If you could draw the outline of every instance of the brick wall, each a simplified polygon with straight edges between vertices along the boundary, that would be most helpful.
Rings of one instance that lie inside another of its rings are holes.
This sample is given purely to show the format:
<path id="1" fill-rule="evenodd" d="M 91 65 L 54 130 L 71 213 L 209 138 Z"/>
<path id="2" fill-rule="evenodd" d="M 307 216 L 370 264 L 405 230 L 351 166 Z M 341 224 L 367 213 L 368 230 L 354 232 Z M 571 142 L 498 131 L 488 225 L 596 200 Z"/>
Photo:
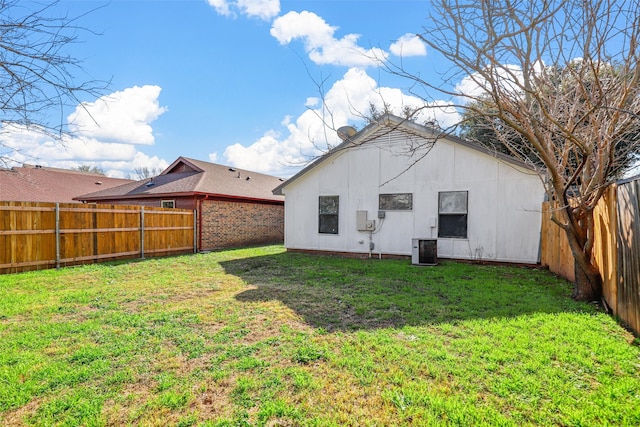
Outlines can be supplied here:
<path id="1" fill-rule="evenodd" d="M 202 219 L 201 223 L 202 231 L 202 245 L 201 250 L 208 250 L 220 248 L 271 243 L 282 243 L 284 239 L 284 205 L 279 205 L 213 200 L 204 200 L 202 204 Z"/>

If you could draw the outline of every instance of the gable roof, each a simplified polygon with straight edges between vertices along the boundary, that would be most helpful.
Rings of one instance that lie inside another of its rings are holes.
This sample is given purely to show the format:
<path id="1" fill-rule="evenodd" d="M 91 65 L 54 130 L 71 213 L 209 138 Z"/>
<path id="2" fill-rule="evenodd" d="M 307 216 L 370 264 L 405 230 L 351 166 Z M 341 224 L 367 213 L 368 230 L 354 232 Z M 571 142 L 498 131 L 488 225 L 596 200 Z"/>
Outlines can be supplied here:
<path id="1" fill-rule="evenodd" d="M 77 203 L 76 196 L 99 189 L 111 188 L 132 181 L 127 179 L 111 178 L 100 174 L 25 164 L 21 167 L 14 167 L 10 169 L 0 169 L 0 200 L 7 201 L 50 202 L 71 203 Z"/>
<path id="2" fill-rule="evenodd" d="M 382 135 L 385 135 L 395 130 L 401 131 L 416 136 L 432 140 L 445 139 L 450 142 L 470 148 L 477 151 L 491 156 L 508 163 L 531 170 L 531 166 L 511 156 L 490 149 L 479 144 L 468 141 L 453 135 L 445 134 L 438 129 L 418 124 L 406 119 L 401 118 L 391 114 L 386 114 L 377 121 L 369 124 L 364 128 L 308 165 L 296 174 L 281 184 L 273 190 L 274 194 L 281 195 L 283 189 L 337 154 L 350 148 L 362 145 Z"/>
<path id="3" fill-rule="evenodd" d="M 285 198 L 273 194 L 272 190 L 284 181 L 280 178 L 246 170 L 183 157 L 179 157 L 157 177 L 134 182 L 77 197 L 80 201 L 92 201 L 135 198 L 153 198 L 175 196 L 203 195 L 260 201 L 283 202 Z"/>

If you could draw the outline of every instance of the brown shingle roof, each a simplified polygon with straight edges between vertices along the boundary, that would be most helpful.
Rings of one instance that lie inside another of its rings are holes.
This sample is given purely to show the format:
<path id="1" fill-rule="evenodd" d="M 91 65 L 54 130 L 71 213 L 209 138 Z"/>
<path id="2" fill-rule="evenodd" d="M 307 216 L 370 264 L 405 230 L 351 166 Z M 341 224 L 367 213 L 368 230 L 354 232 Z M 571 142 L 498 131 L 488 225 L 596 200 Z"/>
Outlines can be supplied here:
<path id="1" fill-rule="evenodd" d="M 284 181 L 280 178 L 236 168 L 183 157 L 180 157 L 157 177 L 122 185 L 118 187 L 107 189 L 78 197 L 81 201 L 94 201 L 119 198 L 124 199 L 128 198 L 157 197 L 171 195 L 206 194 L 215 196 L 270 201 L 283 201 L 284 197 L 272 195 L 272 190 Z"/>
<path id="2" fill-rule="evenodd" d="M 15 167 L 11 169 L 0 169 L 0 200 L 7 201 L 51 202 L 72 203 L 78 203 L 74 198 L 80 195 L 100 189 L 109 188 L 131 182 L 131 180 L 106 177 L 100 174 L 70 170 L 28 165 L 21 167 Z"/>

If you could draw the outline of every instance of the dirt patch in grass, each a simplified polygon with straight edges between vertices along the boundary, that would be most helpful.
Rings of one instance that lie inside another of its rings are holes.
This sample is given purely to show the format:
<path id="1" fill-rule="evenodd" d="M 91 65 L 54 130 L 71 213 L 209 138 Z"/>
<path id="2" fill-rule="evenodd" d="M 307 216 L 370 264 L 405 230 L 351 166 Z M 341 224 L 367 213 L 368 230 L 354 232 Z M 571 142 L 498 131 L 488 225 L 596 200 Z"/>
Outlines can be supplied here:
<path id="1" fill-rule="evenodd" d="M 14 410 L 10 410 L 0 414 L 0 420 L 2 423 L 2 425 L 11 426 L 28 426 L 29 424 L 27 421 L 29 417 L 36 413 L 42 402 L 42 399 L 34 398 L 23 406 Z"/>
<path id="2" fill-rule="evenodd" d="M 199 414 L 201 420 L 224 418 L 232 416 L 232 410 L 233 406 L 229 396 L 232 388 L 230 381 L 222 381 L 224 382 L 208 384 L 207 390 L 197 394 L 195 400 L 191 403 L 190 408 Z"/>

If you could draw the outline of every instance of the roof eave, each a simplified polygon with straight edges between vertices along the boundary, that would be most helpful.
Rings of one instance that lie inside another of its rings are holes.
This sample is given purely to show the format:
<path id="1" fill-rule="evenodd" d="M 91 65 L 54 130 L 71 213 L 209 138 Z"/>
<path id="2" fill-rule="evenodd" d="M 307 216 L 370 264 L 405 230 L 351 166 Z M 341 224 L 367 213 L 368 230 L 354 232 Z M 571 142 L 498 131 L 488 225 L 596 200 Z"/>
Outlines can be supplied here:
<path id="1" fill-rule="evenodd" d="M 195 197 L 240 200 L 255 202 L 284 203 L 284 200 L 278 199 L 273 199 L 250 197 L 245 196 L 202 192 L 183 192 L 181 193 L 165 193 L 149 194 L 127 195 L 99 196 L 101 197 L 84 197 L 80 196 L 73 199 L 75 200 L 84 201 L 91 201 L 91 202 L 103 200 L 126 199 L 143 199 L 167 197 L 167 198 L 174 197 Z"/>
<path id="2" fill-rule="evenodd" d="M 115 195 L 95 196 L 91 197 L 79 196 L 74 198 L 74 200 L 87 201 L 109 200 L 118 199 L 133 199 L 146 198 L 169 197 L 173 197 L 180 196 L 178 197 L 191 196 L 200 194 L 196 192 L 185 192 L 177 193 L 173 192 L 171 193 L 151 193 L 133 194 Z"/>

